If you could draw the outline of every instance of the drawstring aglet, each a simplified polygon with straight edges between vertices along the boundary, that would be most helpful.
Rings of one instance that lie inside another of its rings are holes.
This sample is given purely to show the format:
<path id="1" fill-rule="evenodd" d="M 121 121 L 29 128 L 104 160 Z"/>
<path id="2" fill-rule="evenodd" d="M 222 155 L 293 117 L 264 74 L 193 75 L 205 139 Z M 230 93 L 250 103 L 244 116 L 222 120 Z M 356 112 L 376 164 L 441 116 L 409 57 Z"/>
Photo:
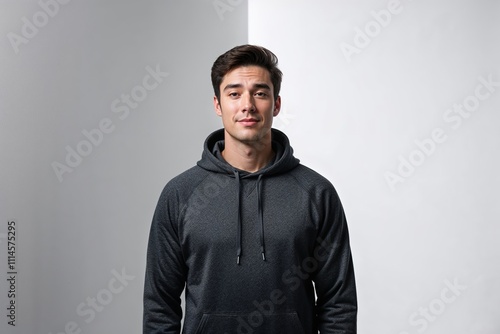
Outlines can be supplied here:
<path id="1" fill-rule="evenodd" d="M 262 257 L 263 261 L 266 261 L 265 253 L 263 251 L 262 253 Z"/>
<path id="2" fill-rule="evenodd" d="M 240 265 L 240 257 L 238 254 L 237 259 L 237 265 Z"/>

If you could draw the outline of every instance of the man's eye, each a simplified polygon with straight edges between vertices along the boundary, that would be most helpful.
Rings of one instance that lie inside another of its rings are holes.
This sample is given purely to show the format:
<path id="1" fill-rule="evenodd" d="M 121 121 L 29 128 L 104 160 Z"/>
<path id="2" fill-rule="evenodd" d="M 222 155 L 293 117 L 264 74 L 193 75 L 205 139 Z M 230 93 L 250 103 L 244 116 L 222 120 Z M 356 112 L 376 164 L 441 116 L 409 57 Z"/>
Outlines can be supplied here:
<path id="1" fill-rule="evenodd" d="M 255 95 L 260 97 L 264 97 L 268 95 L 267 94 L 263 92 L 257 92 Z"/>
<path id="2" fill-rule="evenodd" d="M 228 94 L 230 95 L 228 96 L 233 97 L 237 97 L 239 94 L 236 92 L 232 92 Z"/>

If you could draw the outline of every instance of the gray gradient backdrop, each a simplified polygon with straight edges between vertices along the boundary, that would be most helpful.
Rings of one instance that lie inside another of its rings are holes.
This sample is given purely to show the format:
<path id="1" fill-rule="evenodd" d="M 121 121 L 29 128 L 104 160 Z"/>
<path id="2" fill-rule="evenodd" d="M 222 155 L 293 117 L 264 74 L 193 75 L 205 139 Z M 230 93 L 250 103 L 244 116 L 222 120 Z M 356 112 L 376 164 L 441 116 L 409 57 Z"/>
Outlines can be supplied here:
<path id="1" fill-rule="evenodd" d="M 17 334 L 102 333 L 141 333 L 142 295 L 147 239 L 152 214 L 161 189 L 169 179 L 193 165 L 200 157 L 203 139 L 221 124 L 213 112 L 209 70 L 215 58 L 230 47 L 248 42 L 265 45 L 278 54 L 284 75 L 282 111 L 274 125 L 287 133 L 300 161 L 328 177 L 338 189 L 349 219 L 359 294 L 359 333 L 391 334 L 446 333 L 500 334 L 499 201 L 498 191 L 500 98 L 500 1 L 405 0 L 393 1 L 260 0 L 132 1 L 41 1 L 0 1 L 0 311 L 0 332 Z M 7 324 L 7 221 L 17 221 L 16 328 Z"/>
<path id="2" fill-rule="evenodd" d="M 0 13 L 1 31 L 0 103 L 1 186 L 0 333 L 33 334 L 64 333 L 67 323 L 71 333 L 74 321 L 82 333 L 141 333 L 142 297 L 147 239 L 152 216 L 160 191 L 168 180 L 200 159 L 203 139 L 221 123 L 213 111 L 210 69 L 215 58 L 230 47 L 247 42 L 247 5 L 243 2 L 219 16 L 212 1 L 73 1 L 59 5 L 59 11 L 44 24 L 40 3 L 33 1 L 2 1 Z M 6 229 L 9 218 L 18 222 L 18 273 L 17 323 L 15 329 L 7 324 Z M 67 147 L 87 153 L 85 130 L 95 135 L 91 151 L 71 172 L 63 172 L 61 183 L 51 165 L 55 161 L 65 165 Z M 33 16 L 39 20 L 40 30 L 28 42 L 19 45 L 17 55 L 8 37 L 9 32 L 22 36 L 23 16 L 33 22 Z M 103 119 L 106 132 L 100 137 L 93 129 L 99 128 Z M 161 72 L 157 81 L 148 73 L 148 69 Z M 129 106 L 122 100 L 122 94 L 130 96 Z M 149 74 L 146 84 L 151 90 L 144 90 L 143 78 Z M 114 269 L 118 272 L 124 282 L 115 280 Z"/>

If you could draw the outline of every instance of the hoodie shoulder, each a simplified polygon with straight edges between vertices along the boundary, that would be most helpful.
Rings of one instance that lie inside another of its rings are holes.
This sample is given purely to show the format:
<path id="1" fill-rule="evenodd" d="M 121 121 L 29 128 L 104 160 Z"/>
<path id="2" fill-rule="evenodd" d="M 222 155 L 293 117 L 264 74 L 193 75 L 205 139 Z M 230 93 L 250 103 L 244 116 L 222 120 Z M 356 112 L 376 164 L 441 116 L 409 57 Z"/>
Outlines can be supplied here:
<path id="1" fill-rule="evenodd" d="M 175 193 L 177 197 L 181 200 L 188 198 L 196 188 L 209 174 L 206 170 L 198 166 L 194 166 L 176 176 L 167 182 L 162 192 L 162 196 L 170 196 Z"/>
<path id="2" fill-rule="evenodd" d="M 297 167 L 290 171 L 291 174 L 295 179 L 305 190 L 311 194 L 316 194 L 326 192 L 331 192 L 337 196 L 336 190 L 332 183 L 325 177 L 320 174 L 312 169 L 300 163 Z"/>

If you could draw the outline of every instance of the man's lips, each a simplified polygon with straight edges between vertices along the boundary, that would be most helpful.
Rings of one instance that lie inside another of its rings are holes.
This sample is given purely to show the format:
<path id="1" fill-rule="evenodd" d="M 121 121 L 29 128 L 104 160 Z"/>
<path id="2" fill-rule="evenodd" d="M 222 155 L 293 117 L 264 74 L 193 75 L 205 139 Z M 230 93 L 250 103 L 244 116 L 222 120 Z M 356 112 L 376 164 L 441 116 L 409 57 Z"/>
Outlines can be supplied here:
<path id="1" fill-rule="evenodd" d="M 260 121 L 257 119 L 249 118 L 245 118 L 240 120 L 237 122 L 243 125 L 248 126 L 256 124 L 256 123 Z"/>

